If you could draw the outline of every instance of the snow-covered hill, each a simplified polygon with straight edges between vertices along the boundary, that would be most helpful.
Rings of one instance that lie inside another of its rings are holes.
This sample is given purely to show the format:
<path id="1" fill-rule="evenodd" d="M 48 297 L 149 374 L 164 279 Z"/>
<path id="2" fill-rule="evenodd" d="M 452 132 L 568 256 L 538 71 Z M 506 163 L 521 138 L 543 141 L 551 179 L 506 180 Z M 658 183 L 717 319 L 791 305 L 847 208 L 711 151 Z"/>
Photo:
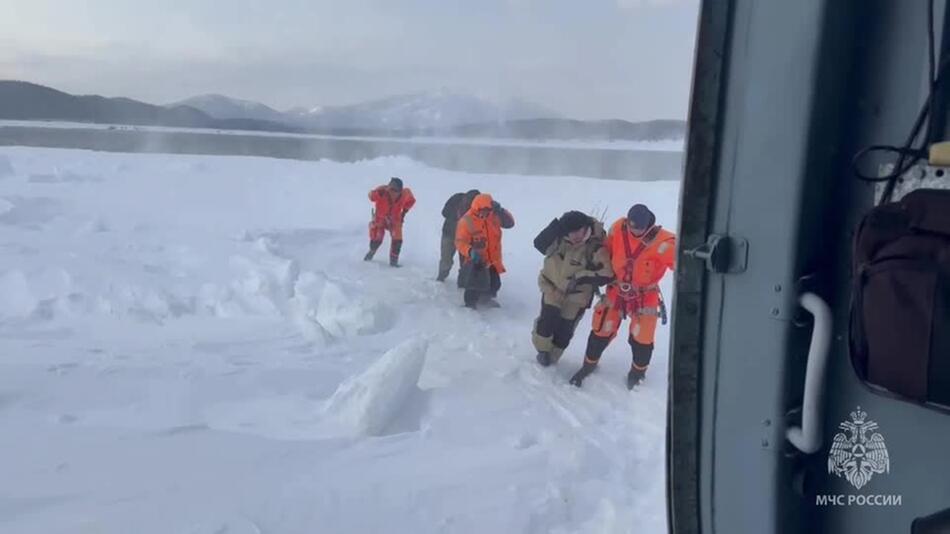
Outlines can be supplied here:
<path id="1" fill-rule="evenodd" d="M 637 201 L 653 205 L 662 224 L 675 228 L 677 182 L 623 182 L 558 177 L 473 175 L 435 170 L 400 157 L 349 164 L 232 157 L 111 154 L 80 151 L 4 147 L 0 151 L 0 528 L 10 534 L 116 533 L 355 533 L 388 532 L 665 533 L 664 450 L 668 329 L 660 328 L 654 365 L 641 389 L 629 393 L 624 386 L 630 348 L 619 339 L 606 352 L 601 369 L 578 391 L 566 381 L 581 361 L 590 315 L 581 324 L 574 344 L 556 368 L 541 369 L 535 362 L 529 335 L 539 302 L 535 279 L 542 259 L 530 242 L 551 218 L 568 209 L 605 209 L 612 220 Z M 506 267 L 498 309 L 473 312 L 464 308 L 454 282 L 436 283 L 442 203 L 452 193 L 475 187 L 490 192 L 515 215 L 517 226 L 504 234 Z M 365 191 L 395 175 L 402 176 L 419 201 L 405 223 L 404 269 L 362 262 L 370 207 Z M 663 289 L 669 297 L 673 280 L 664 280 Z"/>
<path id="2" fill-rule="evenodd" d="M 300 120 L 304 118 L 314 116 L 324 109 L 320 106 L 309 108 L 301 106 L 298 106 L 285 111 L 285 114 L 289 116 L 295 120 Z"/>
<path id="3" fill-rule="evenodd" d="M 372 129 L 377 130 L 416 130 L 425 129 L 446 130 L 452 127 L 469 124 L 499 122 L 510 120 L 559 117 L 556 112 L 522 100 L 510 100 L 498 103 L 470 95 L 443 89 L 436 91 L 397 96 L 354 105 L 322 108 L 302 116 L 303 124 L 314 127 Z"/>
<path id="4" fill-rule="evenodd" d="M 277 122 L 286 122 L 287 117 L 282 113 L 261 103 L 214 94 L 208 94 L 190 98 L 170 105 L 168 107 L 181 106 L 189 106 L 200 110 L 212 117 L 218 119 L 250 119 Z"/>
<path id="5" fill-rule="evenodd" d="M 307 108 L 297 107 L 282 113 L 260 103 L 217 95 L 203 95 L 178 102 L 172 105 L 188 105 L 219 119 L 251 119 L 281 122 L 298 127 L 322 129 L 387 131 L 447 130 L 455 126 L 480 123 L 491 123 L 511 120 L 558 117 L 557 113 L 526 101 L 513 99 L 502 102 L 494 102 L 463 93 L 443 89 L 436 91 L 397 96 L 350 105 Z"/>

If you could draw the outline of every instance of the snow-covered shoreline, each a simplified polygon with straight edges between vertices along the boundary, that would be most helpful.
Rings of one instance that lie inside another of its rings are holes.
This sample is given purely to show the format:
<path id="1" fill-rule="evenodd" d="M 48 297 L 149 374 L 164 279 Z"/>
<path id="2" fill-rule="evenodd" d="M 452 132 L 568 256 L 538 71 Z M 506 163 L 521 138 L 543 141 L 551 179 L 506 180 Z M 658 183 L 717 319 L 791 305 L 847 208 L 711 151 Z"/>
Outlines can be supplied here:
<path id="1" fill-rule="evenodd" d="M 396 142 L 427 145 L 460 145 L 514 147 L 578 148 L 613 150 L 636 151 L 683 152 L 685 139 L 668 139 L 644 141 L 614 140 L 539 140 L 508 138 L 446 137 L 415 136 L 411 137 L 365 136 L 345 136 L 249 130 L 231 130 L 107 124 L 60 121 L 44 121 L 0 120 L 0 126 L 23 127 L 41 127 L 61 129 L 80 129 L 152 132 L 177 132 L 264 137 L 279 137 L 309 139 Z"/>

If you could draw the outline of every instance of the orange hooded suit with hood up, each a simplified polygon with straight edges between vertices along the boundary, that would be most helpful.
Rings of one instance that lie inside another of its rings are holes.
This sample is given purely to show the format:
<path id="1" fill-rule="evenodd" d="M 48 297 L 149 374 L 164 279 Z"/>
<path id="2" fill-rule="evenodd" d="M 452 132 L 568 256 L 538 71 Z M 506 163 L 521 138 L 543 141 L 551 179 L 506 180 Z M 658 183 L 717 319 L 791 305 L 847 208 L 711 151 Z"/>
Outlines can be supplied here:
<path id="1" fill-rule="evenodd" d="M 473 251 L 477 251 L 483 263 L 488 266 L 493 267 L 499 274 L 505 272 L 502 253 L 502 229 L 514 227 L 514 220 L 511 213 L 497 205 L 489 194 L 480 194 L 475 197 L 469 210 L 459 221 L 456 231 L 456 246 L 465 261 L 471 261 Z"/>

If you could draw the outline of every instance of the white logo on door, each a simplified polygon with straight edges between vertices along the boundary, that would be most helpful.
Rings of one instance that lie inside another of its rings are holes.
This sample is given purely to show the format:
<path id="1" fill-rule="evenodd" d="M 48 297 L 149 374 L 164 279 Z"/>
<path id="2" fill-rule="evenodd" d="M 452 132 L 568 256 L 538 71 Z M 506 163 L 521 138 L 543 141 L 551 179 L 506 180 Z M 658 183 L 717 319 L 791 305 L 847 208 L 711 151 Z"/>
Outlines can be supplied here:
<path id="1" fill-rule="evenodd" d="M 878 429 L 878 423 L 866 419 L 868 415 L 859 408 L 850 413 L 851 421 L 842 422 L 838 427 L 843 431 L 834 436 L 828 459 L 828 471 L 840 477 L 842 476 L 857 489 L 860 489 L 870 481 L 874 474 L 889 473 L 889 458 L 884 439 L 880 433 L 874 431 Z"/>

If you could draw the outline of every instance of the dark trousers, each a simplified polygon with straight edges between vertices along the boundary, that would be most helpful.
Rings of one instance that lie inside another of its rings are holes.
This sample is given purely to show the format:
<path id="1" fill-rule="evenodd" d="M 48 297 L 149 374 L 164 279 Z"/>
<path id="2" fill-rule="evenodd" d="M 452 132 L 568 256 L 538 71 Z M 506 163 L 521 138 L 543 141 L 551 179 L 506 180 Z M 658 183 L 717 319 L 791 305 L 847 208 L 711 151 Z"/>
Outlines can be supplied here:
<path id="1" fill-rule="evenodd" d="M 475 308 L 480 299 L 487 298 L 495 298 L 501 287 L 501 282 L 500 275 L 494 267 L 489 267 L 490 281 L 490 285 L 487 290 L 469 289 L 465 289 L 463 298 L 466 306 L 471 308 Z"/>
<path id="2" fill-rule="evenodd" d="M 632 367 L 641 371 L 645 371 L 649 366 L 654 348 L 654 343 L 644 344 L 638 342 L 630 335 L 628 342 L 631 348 L 632 358 Z M 598 336 L 592 331 L 589 336 L 586 352 L 586 361 L 590 363 L 597 363 L 611 340 L 611 338 Z"/>
<path id="3" fill-rule="evenodd" d="M 438 277 L 441 281 L 448 277 L 452 268 L 455 256 L 459 255 L 459 261 L 461 264 L 461 257 L 456 248 L 455 239 L 454 235 L 449 235 L 443 234 L 441 238 L 440 262 L 439 265 Z"/>
<path id="4" fill-rule="evenodd" d="M 565 310 L 556 306 L 542 303 L 541 310 L 536 325 L 536 333 L 539 338 L 549 338 L 553 347 L 562 351 L 567 348 L 574 334 L 576 326 L 584 312 L 584 308 L 570 311 L 565 318 Z"/>

